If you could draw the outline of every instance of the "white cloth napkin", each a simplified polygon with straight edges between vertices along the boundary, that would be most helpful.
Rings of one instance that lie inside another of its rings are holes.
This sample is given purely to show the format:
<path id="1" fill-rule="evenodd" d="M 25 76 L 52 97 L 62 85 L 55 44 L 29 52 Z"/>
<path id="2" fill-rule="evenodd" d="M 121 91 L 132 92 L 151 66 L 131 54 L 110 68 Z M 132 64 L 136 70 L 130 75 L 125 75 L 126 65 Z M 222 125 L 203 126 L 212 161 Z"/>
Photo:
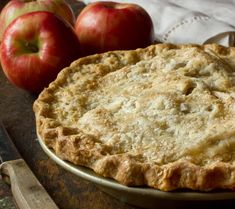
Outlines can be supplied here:
<path id="1" fill-rule="evenodd" d="M 194 43 L 198 44 L 213 43 L 217 43 L 226 46 L 235 46 L 235 0 L 111 0 L 118 2 L 136 3 L 143 7 L 148 12 L 152 19 L 154 26 L 156 40 L 161 42 L 180 43 Z M 83 0 L 86 4 L 101 0 Z"/>

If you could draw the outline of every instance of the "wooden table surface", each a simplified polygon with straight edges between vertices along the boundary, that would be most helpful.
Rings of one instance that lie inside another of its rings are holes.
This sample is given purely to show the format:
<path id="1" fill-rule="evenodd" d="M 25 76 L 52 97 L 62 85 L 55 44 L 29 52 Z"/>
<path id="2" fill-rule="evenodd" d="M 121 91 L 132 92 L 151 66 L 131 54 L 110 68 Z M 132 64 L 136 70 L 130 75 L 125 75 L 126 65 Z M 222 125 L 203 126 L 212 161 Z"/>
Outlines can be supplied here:
<path id="1" fill-rule="evenodd" d="M 48 158 L 41 148 L 36 138 L 35 127 L 35 118 L 32 109 L 32 105 L 37 96 L 38 95 L 33 95 L 14 86 L 8 82 L 0 67 L 0 116 L 9 134 L 23 157 L 37 177 L 57 204 L 62 209 L 133 209 L 135 208 L 117 200 L 107 194 L 100 191 L 95 185 L 76 176 L 66 171 Z M 0 209 L 13 209 L 14 207 L 9 187 L 3 183 L 0 178 Z M 66 0 L 72 4 L 75 13 L 79 11 L 82 5 L 74 0 Z M 0 0 L 0 10 L 4 4 L 9 1 Z"/>
<path id="2" fill-rule="evenodd" d="M 76 176 L 73 174 L 68 172 L 56 164 L 44 153 L 36 139 L 35 126 L 35 118 L 32 109 L 32 105 L 37 96 L 38 95 L 33 95 L 14 86 L 7 80 L 1 69 L 0 70 L 0 116 L 9 134 L 23 157 L 42 184 L 57 204 L 62 209 L 137 209 L 134 206 L 128 205 L 116 199 L 101 191 L 93 184 Z M 15 209 L 9 187 L 3 183 L 0 178 L 0 209 Z M 77 13 L 81 7 L 81 4 L 74 0 L 67 0 L 72 6 Z M 0 10 L 7 1 L 0 0 Z"/>

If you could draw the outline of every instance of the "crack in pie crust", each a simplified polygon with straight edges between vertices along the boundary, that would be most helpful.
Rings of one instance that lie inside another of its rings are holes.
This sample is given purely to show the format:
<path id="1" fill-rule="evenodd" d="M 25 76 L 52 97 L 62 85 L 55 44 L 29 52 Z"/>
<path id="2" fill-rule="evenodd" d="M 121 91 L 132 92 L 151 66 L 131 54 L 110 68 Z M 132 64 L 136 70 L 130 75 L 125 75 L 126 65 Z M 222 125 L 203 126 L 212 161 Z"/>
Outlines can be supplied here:
<path id="1" fill-rule="evenodd" d="M 78 165 L 89 167 L 102 176 L 112 178 L 123 184 L 133 186 L 147 186 L 166 191 L 182 188 L 204 191 L 209 191 L 215 189 L 235 189 L 235 48 L 228 48 L 217 45 L 185 45 L 159 44 L 145 48 L 129 51 L 116 51 L 93 55 L 76 60 L 71 65 L 60 72 L 56 80 L 43 90 L 34 104 L 33 108 L 35 112 L 37 133 L 48 147 L 54 150 L 61 159 L 66 160 Z"/>

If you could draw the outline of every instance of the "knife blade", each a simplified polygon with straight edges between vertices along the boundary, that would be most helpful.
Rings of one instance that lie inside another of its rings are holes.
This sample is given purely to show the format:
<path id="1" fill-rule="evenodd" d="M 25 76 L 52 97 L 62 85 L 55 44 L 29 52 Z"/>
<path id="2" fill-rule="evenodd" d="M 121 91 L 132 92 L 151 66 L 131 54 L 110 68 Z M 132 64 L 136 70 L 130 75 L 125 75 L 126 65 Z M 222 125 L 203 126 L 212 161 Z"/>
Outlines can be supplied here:
<path id="1" fill-rule="evenodd" d="M 13 196 L 19 209 L 46 209 L 44 208 L 51 209 L 58 209 L 58 208 L 52 199 L 44 188 L 37 179 L 24 160 L 19 153 L 17 149 L 12 141 L 9 136 L 4 126 L 0 120 L 0 159 L 1 163 L 0 168 L 0 173 L 4 180 L 6 176 L 10 183 Z"/>
<path id="2" fill-rule="evenodd" d="M 9 140 L 10 138 L 7 132 L 2 123 L 1 121 L 0 123 L 0 162 L 3 163 L 3 162 L 13 160 L 20 159 L 21 157 L 18 151 L 14 145 L 12 141 L 13 140 Z"/>

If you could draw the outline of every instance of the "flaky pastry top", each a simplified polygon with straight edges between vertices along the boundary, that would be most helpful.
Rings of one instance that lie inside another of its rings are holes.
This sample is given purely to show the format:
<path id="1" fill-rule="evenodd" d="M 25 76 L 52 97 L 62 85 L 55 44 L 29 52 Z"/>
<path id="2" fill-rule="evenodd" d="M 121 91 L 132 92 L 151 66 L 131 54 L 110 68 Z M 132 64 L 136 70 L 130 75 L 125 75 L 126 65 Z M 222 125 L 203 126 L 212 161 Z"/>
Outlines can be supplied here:
<path id="1" fill-rule="evenodd" d="M 38 134 L 49 148 L 52 148 L 59 157 L 78 165 L 82 165 L 90 168 L 100 175 L 113 178 L 123 184 L 136 186 L 145 185 L 166 191 L 182 188 L 187 188 L 205 191 L 219 188 L 230 189 L 235 189 L 235 49 L 214 45 L 183 45 L 157 44 L 144 49 L 140 49 L 129 51 L 116 51 L 93 55 L 74 61 L 71 66 L 62 70 L 54 82 L 40 94 L 34 105 Z"/>

